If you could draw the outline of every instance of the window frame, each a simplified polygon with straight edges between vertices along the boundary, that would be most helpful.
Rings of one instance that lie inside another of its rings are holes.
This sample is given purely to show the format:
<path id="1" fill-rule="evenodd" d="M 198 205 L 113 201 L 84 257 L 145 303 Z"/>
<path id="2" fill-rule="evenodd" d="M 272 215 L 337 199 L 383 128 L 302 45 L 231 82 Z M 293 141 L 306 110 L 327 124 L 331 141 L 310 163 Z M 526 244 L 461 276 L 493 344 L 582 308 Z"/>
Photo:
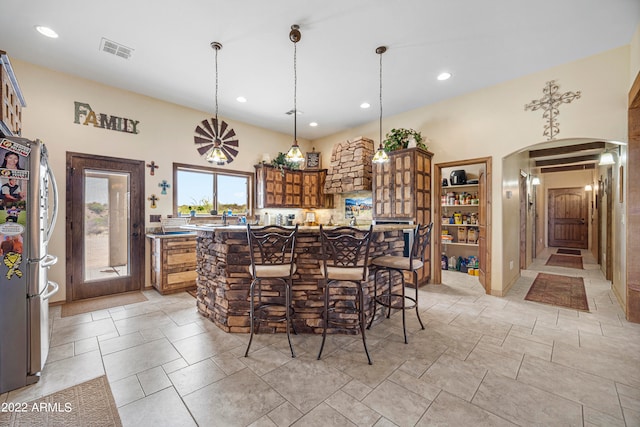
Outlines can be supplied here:
<path id="1" fill-rule="evenodd" d="M 251 172 L 196 165 L 173 162 L 173 216 L 179 217 L 178 208 L 178 171 L 188 171 L 209 173 L 213 175 L 214 185 L 214 190 L 213 199 L 214 209 L 217 209 L 218 200 L 217 199 L 217 175 L 223 175 L 237 177 L 243 177 L 247 178 L 247 217 L 254 218 L 255 195 L 254 184 L 255 174 Z M 196 218 L 217 217 L 222 215 L 211 215 L 208 213 L 200 215 L 196 214 Z"/>

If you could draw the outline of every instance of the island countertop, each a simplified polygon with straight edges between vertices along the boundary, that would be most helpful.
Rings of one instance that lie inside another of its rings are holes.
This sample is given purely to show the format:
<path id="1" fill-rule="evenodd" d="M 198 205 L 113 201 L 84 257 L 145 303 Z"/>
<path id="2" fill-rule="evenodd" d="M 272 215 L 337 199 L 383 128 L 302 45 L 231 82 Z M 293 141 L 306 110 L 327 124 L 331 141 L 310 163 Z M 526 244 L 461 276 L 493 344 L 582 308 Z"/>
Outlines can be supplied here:
<path id="1" fill-rule="evenodd" d="M 246 224 L 228 224 L 226 225 L 219 223 L 192 224 L 181 226 L 181 229 L 192 231 L 206 231 L 210 232 L 215 231 L 242 231 L 246 232 L 247 226 Z M 379 232 L 412 229 L 416 226 L 409 224 L 377 224 L 373 226 L 374 232 Z M 299 232 L 319 232 L 320 226 L 311 226 L 299 225 L 298 228 Z M 323 225 L 323 228 L 331 229 L 347 225 Z M 364 230 L 368 229 L 370 225 L 358 225 L 355 227 Z M 292 229 L 296 226 L 284 226 L 284 228 Z M 252 227 L 263 227 L 263 225 L 252 225 Z"/>
<path id="2" fill-rule="evenodd" d="M 196 244 L 197 264 L 197 307 L 199 312 L 227 332 L 249 332 L 249 289 L 252 278 L 250 272 L 250 258 L 245 224 L 210 227 L 203 224 L 183 226 L 183 229 L 197 230 Z M 321 251 L 319 226 L 299 226 L 295 251 L 297 270 L 293 278 L 292 297 L 295 313 L 292 320 L 297 331 L 305 333 L 322 333 L 323 287 L 321 281 Z M 413 226 L 399 224 L 389 225 L 374 225 L 369 259 L 388 254 L 402 255 L 405 243 L 403 230 Z M 367 318 L 371 317 L 373 289 L 375 278 L 375 268 L 370 267 L 369 279 L 364 290 L 366 313 Z M 341 293 L 340 299 L 346 304 L 355 304 L 356 288 L 346 282 L 344 287 L 339 288 Z M 272 332 L 284 332 L 284 326 L 282 322 L 267 324 L 264 330 Z M 331 333 L 356 333 L 357 330 L 332 330 Z M 279 288 L 275 287 L 269 290 L 270 294 L 278 296 Z M 386 276 L 379 278 L 386 283 Z M 262 282 L 269 286 L 268 281 Z"/>

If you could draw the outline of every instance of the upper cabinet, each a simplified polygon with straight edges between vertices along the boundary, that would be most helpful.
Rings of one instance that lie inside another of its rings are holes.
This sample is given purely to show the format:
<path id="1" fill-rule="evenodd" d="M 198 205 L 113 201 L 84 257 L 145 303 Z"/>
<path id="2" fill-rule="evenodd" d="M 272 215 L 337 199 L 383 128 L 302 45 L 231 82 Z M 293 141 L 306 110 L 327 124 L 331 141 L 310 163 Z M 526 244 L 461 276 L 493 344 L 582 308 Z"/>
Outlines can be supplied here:
<path id="1" fill-rule="evenodd" d="M 375 220 L 389 221 L 393 220 L 404 221 L 410 221 L 421 224 L 427 224 L 431 222 L 431 161 L 433 154 L 420 148 L 409 148 L 389 153 L 390 161 L 386 163 L 373 165 L 373 216 Z"/>
<path id="2" fill-rule="evenodd" d="M 257 208 L 331 208 L 332 197 L 324 194 L 324 187 L 327 169 L 317 170 L 282 170 L 266 164 L 255 165 L 256 173 L 256 202 Z"/>
<path id="3" fill-rule="evenodd" d="M 22 132 L 22 110 L 26 105 L 19 86 L 8 57 L 4 51 L 0 50 L 0 134 L 7 136 L 20 136 Z"/>

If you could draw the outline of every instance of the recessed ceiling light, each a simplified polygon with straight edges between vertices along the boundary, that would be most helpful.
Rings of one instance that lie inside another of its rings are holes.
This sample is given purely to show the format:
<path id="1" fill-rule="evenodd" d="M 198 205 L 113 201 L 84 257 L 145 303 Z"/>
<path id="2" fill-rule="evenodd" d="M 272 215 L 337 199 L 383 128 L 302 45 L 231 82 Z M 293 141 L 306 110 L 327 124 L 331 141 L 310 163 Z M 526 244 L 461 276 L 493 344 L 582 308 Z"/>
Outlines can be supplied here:
<path id="1" fill-rule="evenodd" d="M 360 104 L 360 108 L 365 109 L 370 108 L 370 104 L 366 102 L 362 102 L 364 103 Z"/>
<path id="2" fill-rule="evenodd" d="M 241 96 L 240 96 L 236 98 L 237 101 L 241 103 L 243 103 L 247 102 L 247 99 L 245 97 Z"/>
<path id="3" fill-rule="evenodd" d="M 317 127 L 318 125 L 318 123 L 316 122 L 311 122 L 310 121 L 309 126 L 313 127 Z"/>
<path id="4" fill-rule="evenodd" d="M 437 80 L 441 81 L 448 80 L 450 77 L 451 79 L 452 74 L 448 72 L 443 72 L 437 76 Z"/>
<path id="5" fill-rule="evenodd" d="M 52 38 L 58 38 L 58 34 L 52 29 L 48 27 L 44 26 L 36 26 L 35 29 L 41 34 L 47 37 Z"/>

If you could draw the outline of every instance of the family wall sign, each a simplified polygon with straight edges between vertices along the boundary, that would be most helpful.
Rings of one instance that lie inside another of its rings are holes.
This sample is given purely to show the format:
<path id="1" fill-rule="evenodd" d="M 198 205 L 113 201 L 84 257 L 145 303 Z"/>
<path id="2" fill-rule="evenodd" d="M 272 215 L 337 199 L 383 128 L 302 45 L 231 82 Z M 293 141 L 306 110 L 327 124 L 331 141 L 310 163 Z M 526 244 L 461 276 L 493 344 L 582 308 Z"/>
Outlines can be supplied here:
<path id="1" fill-rule="evenodd" d="M 116 131 L 135 134 L 139 133 L 138 127 L 139 121 L 127 118 L 110 115 L 103 113 L 96 113 L 88 103 L 74 101 L 74 107 L 75 111 L 74 118 L 74 123 L 88 126 L 89 124 L 99 128 Z"/>

